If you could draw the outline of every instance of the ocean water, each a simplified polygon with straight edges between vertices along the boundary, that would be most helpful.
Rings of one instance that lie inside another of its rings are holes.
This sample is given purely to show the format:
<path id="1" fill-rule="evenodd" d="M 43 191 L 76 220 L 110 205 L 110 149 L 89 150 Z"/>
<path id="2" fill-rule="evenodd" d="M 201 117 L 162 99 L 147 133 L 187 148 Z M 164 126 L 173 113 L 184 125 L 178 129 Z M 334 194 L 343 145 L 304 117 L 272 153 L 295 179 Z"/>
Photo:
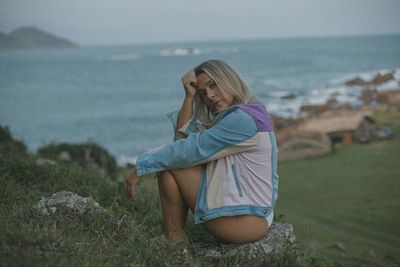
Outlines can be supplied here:
<path id="1" fill-rule="evenodd" d="M 0 124 L 8 126 L 15 137 L 25 142 L 32 153 L 41 146 L 54 142 L 69 142 L 76 143 L 94 141 L 103 146 L 115 156 L 121 165 L 137 154 L 150 148 L 170 142 L 172 138 L 172 127 L 165 114 L 179 108 L 184 94 L 180 79 L 183 74 L 203 61 L 212 58 L 223 59 L 237 69 L 256 95 L 265 101 L 269 112 L 285 117 L 296 117 L 301 104 L 320 103 L 333 96 L 342 101 L 357 105 L 358 95 L 357 89 L 346 88 L 342 82 L 357 75 L 368 79 L 380 71 L 396 69 L 396 75 L 400 77 L 400 35 L 356 37 L 228 41 L 222 42 L 181 43 L 103 47 L 85 47 L 77 49 L 12 52 L 0 53 Z M 385 89 L 398 88 L 398 84 L 388 84 Z M 290 99 L 282 99 L 288 95 L 295 95 Z"/>

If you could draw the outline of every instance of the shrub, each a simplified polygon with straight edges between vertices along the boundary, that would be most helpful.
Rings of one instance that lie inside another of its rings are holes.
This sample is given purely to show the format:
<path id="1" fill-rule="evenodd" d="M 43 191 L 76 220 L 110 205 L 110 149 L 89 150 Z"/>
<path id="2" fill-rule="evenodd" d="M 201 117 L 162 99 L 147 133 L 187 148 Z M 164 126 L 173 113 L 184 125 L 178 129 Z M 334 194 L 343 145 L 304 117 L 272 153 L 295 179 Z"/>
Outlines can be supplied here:
<path id="1" fill-rule="evenodd" d="M 75 144 L 62 143 L 58 144 L 51 144 L 41 148 L 37 152 L 40 156 L 60 162 L 71 162 L 76 164 L 85 169 L 96 169 L 100 171 L 100 173 L 109 175 L 115 177 L 117 173 L 117 164 L 115 159 L 103 148 L 97 144 L 93 143 L 81 144 Z M 62 158 L 63 155 L 67 157 Z"/>

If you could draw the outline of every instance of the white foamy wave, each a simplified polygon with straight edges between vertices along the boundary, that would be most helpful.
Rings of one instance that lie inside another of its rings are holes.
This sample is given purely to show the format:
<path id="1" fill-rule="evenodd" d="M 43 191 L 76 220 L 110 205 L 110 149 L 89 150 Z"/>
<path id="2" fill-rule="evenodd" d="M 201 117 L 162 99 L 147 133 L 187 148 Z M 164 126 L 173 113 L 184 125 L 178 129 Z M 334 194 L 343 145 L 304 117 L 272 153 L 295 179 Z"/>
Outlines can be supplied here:
<path id="1" fill-rule="evenodd" d="M 223 47 L 221 48 L 179 48 L 165 49 L 160 52 L 161 57 L 162 56 L 186 56 L 199 55 L 211 53 L 236 53 L 240 50 L 236 47 L 231 48 L 229 47 Z"/>
<path id="2" fill-rule="evenodd" d="M 299 98 L 295 98 L 288 100 L 271 100 L 267 102 L 267 108 L 269 113 L 276 115 L 280 117 L 289 118 L 296 118 L 298 115 L 301 106 L 306 102 L 308 98 L 302 97 L 297 97 Z"/>
<path id="3" fill-rule="evenodd" d="M 160 52 L 160 55 L 163 56 L 185 56 L 194 55 L 198 55 L 202 54 L 202 50 L 198 48 L 174 48 L 172 49 L 165 49 Z"/>
<path id="4" fill-rule="evenodd" d="M 394 69 L 395 73 L 394 74 L 394 78 L 398 81 L 400 81 L 400 68 L 398 68 Z"/>
<path id="5" fill-rule="evenodd" d="M 290 95 L 294 95 L 293 94 L 291 91 L 285 90 L 272 90 L 274 91 L 269 91 L 268 94 L 270 97 L 277 98 L 282 98 Z"/>
<path id="6" fill-rule="evenodd" d="M 285 85 L 283 81 L 279 79 L 264 79 L 263 81 L 262 79 L 262 84 L 266 86 L 276 87 L 279 88 L 284 87 L 284 85 Z"/>
<path id="7" fill-rule="evenodd" d="M 376 87 L 378 88 L 376 88 L 378 92 L 382 92 L 386 91 L 397 90 L 400 88 L 399 80 L 392 80 L 380 85 Z"/>

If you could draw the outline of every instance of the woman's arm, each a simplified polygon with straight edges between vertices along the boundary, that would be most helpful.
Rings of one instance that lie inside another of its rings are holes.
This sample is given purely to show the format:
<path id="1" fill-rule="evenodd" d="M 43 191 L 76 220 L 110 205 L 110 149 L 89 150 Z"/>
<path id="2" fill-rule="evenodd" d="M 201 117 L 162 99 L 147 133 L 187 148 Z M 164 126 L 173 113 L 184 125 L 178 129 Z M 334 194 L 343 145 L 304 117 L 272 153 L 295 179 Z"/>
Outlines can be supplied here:
<path id="1" fill-rule="evenodd" d="M 157 150 L 147 152 L 140 155 L 137 160 L 136 165 L 137 174 L 141 176 L 145 174 L 169 169 L 173 169 L 187 167 L 197 165 L 216 159 L 224 157 L 228 155 L 256 149 L 258 144 L 257 138 L 253 139 L 257 132 L 257 126 L 252 118 L 246 113 L 240 109 L 233 109 L 216 124 L 209 129 L 197 133 L 193 133 L 187 136 L 187 138 L 178 140 Z"/>
<path id="2" fill-rule="evenodd" d="M 193 114 L 193 104 L 195 96 L 197 90 L 196 85 L 197 87 L 197 79 L 194 71 L 192 70 L 185 74 L 182 78 L 182 83 L 185 91 L 185 95 L 177 120 L 175 139 L 185 138 L 187 136 L 183 133 L 176 131 L 181 128 L 192 118 Z"/>

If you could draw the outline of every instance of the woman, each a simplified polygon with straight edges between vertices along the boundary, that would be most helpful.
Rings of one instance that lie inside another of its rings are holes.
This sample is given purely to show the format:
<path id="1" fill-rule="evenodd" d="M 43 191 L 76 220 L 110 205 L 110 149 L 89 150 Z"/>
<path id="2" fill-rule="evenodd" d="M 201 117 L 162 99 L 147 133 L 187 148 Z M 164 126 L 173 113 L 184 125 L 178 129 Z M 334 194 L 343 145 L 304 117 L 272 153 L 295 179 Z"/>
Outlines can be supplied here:
<path id="1" fill-rule="evenodd" d="M 165 224 L 164 234 L 166 239 L 174 243 L 182 242 L 184 238 L 183 230 L 189 208 L 194 215 L 196 224 L 201 224 L 210 233 L 223 242 L 238 243 L 252 242 L 265 236 L 272 221 L 274 207 L 276 202 L 278 181 L 277 170 L 277 147 L 271 122 L 264 105 L 256 101 L 247 87 L 235 70 L 221 60 L 210 60 L 203 63 L 183 76 L 182 81 L 185 92 L 183 103 L 176 120 L 175 141 L 168 145 L 139 155 L 135 167 L 127 178 L 126 189 L 128 196 L 132 197 L 136 186 L 141 176 L 148 173 L 159 172 L 158 182 L 162 212 Z"/>

